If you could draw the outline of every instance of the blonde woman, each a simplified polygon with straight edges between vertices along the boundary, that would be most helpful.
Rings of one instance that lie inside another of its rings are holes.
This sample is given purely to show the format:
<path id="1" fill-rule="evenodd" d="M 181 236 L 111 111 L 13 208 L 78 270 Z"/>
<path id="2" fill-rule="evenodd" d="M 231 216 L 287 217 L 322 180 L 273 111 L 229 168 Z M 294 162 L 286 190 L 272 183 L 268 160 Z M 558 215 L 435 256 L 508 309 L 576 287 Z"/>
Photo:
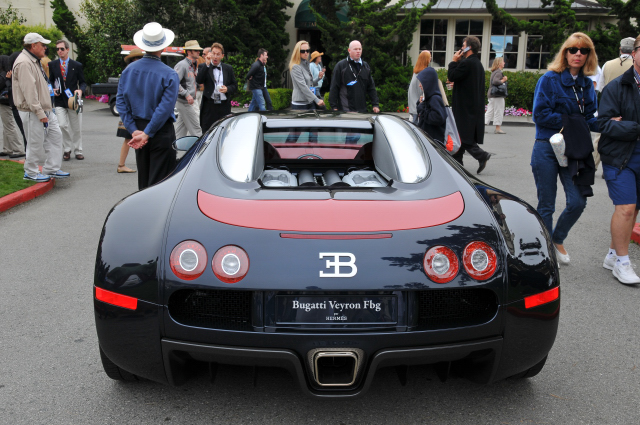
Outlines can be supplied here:
<path id="1" fill-rule="evenodd" d="M 324 101 L 318 98 L 311 89 L 317 83 L 317 79 L 314 83 L 312 75 L 310 71 L 308 59 L 310 54 L 310 48 L 308 42 L 301 40 L 295 46 L 290 60 L 289 67 L 291 77 L 293 85 L 292 102 L 291 109 L 298 110 L 308 110 L 316 109 L 316 105 L 319 107 L 324 107 Z M 318 76 L 322 78 L 325 74 L 321 71 Z"/>
<path id="2" fill-rule="evenodd" d="M 598 64 L 594 44 L 587 34 L 577 32 L 568 37 L 548 67 L 548 71 L 538 80 L 534 94 L 533 117 L 536 130 L 535 140 L 531 160 L 531 165 L 537 190 L 538 203 L 537 210 L 552 237 L 558 260 L 565 265 L 571 260 L 563 244 L 569 232 L 581 215 L 586 205 L 586 198 L 593 194 L 590 185 L 594 183 L 592 176 L 589 183 L 581 184 L 572 172 L 572 166 L 561 167 L 549 141 L 550 137 L 563 129 L 563 116 L 582 115 L 591 131 L 599 132 L 595 116 L 597 104 L 594 87 L 588 76 L 596 74 Z M 566 207 L 558 218 L 555 229 L 552 225 L 556 202 L 557 183 L 558 177 L 563 186 L 566 199 Z M 591 148 L 591 138 L 586 137 L 584 142 Z M 593 164 L 593 158 L 590 152 L 588 156 Z M 585 164 L 589 161 L 585 156 Z"/>
<path id="3" fill-rule="evenodd" d="M 492 94 L 492 88 L 507 82 L 507 77 L 503 75 L 502 71 L 505 65 L 504 58 L 502 57 L 496 57 L 493 62 L 491 69 L 491 74 L 488 95 L 488 106 L 485 115 L 485 125 L 489 125 L 492 120 L 495 127 L 495 134 L 506 134 L 501 128 L 505 107 L 505 95 L 498 95 Z"/>
<path id="4" fill-rule="evenodd" d="M 413 74 L 408 91 L 408 103 L 410 119 L 411 122 L 417 123 L 417 103 L 422 95 L 422 90 L 420 87 L 420 83 L 417 78 L 417 75 L 423 70 L 428 67 L 431 61 L 431 53 L 425 50 L 420 53 L 413 70 Z"/>

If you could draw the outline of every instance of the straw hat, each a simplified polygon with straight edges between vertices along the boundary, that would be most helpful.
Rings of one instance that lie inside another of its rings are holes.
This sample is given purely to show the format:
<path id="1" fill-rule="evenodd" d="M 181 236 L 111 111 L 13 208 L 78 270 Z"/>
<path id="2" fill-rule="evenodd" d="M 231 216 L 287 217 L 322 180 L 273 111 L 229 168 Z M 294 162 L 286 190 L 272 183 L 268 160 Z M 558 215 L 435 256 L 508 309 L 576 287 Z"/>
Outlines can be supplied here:
<path id="1" fill-rule="evenodd" d="M 77 110 L 79 106 L 77 100 L 77 94 L 74 93 L 74 96 L 70 97 L 68 100 L 68 108 L 71 110 Z"/>
<path id="2" fill-rule="evenodd" d="M 185 51 L 190 50 L 198 50 L 202 51 L 204 49 L 200 47 L 198 41 L 196 40 L 190 40 L 186 42 L 184 47 L 183 48 Z"/>
<path id="3" fill-rule="evenodd" d="M 141 49 L 147 52 L 155 52 L 160 51 L 169 46 L 173 42 L 175 35 L 171 30 L 163 28 L 158 22 L 152 22 L 145 25 L 142 30 L 138 31 L 133 38 L 134 44 Z"/>
<path id="4" fill-rule="evenodd" d="M 131 50 L 130 54 L 125 57 L 124 60 L 126 64 L 129 64 L 133 58 L 141 57 L 144 56 L 144 52 L 141 49 L 135 48 Z"/>
<path id="5" fill-rule="evenodd" d="M 314 51 L 311 55 L 310 62 L 312 62 L 318 57 L 324 55 L 324 53 L 319 53 L 318 51 Z"/>

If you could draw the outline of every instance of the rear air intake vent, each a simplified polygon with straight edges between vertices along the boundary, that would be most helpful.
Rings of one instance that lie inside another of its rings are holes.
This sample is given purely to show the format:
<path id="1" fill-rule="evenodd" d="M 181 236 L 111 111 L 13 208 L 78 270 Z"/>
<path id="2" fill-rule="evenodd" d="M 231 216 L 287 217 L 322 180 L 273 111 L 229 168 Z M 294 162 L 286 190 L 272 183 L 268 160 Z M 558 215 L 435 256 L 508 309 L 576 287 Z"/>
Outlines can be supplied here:
<path id="1" fill-rule="evenodd" d="M 423 329 L 442 328 L 452 328 L 486 323 L 494 317 L 498 308 L 497 298 L 494 292 L 485 288 L 457 288 L 451 289 L 421 291 L 417 292 L 418 304 L 418 326 Z"/>
<path id="2" fill-rule="evenodd" d="M 252 330 L 251 313 L 251 306 L 252 292 L 248 291 L 218 290 L 196 290 L 184 289 L 177 291 L 170 296 L 168 306 L 171 317 L 176 321 L 184 325 L 216 329 L 243 330 Z"/>

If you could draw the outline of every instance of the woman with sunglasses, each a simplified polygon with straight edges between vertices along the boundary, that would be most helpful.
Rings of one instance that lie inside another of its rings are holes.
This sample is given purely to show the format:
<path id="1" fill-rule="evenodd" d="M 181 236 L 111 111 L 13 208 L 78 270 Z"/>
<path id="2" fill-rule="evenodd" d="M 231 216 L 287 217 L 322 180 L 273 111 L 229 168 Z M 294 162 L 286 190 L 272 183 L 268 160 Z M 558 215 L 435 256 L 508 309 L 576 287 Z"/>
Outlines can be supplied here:
<path id="1" fill-rule="evenodd" d="M 292 102 L 291 109 L 298 110 L 303 110 L 316 109 L 316 106 L 324 108 L 324 101 L 318 98 L 312 90 L 312 87 L 317 84 L 317 80 L 314 82 L 309 66 L 308 57 L 309 59 L 310 50 L 308 42 L 301 40 L 295 45 L 291 59 L 290 58 L 289 68 L 293 85 Z"/>
<path id="2" fill-rule="evenodd" d="M 552 237 L 558 260 L 564 264 L 569 264 L 570 256 L 564 246 L 564 242 L 570 230 L 580 217 L 586 205 L 586 196 L 593 196 L 590 185 L 594 182 L 592 176 L 589 185 L 574 184 L 572 167 L 560 166 L 549 140 L 555 134 L 561 132 L 564 126 L 563 115 L 566 121 L 570 116 L 582 115 L 590 131 L 598 131 L 595 115 L 597 103 L 594 87 L 588 76 L 596 74 L 598 63 L 593 41 L 585 34 L 578 32 L 568 37 L 548 67 L 548 71 L 539 79 L 534 93 L 533 120 L 536 125 L 536 135 L 531 160 L 531 165 L 537 190 L 538 203 L 537 210 Z M 557 221 L 555 229 L 552 225 L 555 208 L 558 176 L 564 189 L 566 198 L 566 206 Z M 586 137 L 584 143 L 591 145 L 591 137 Z M 562 133 L 567 137 L 567 131 Z"/>

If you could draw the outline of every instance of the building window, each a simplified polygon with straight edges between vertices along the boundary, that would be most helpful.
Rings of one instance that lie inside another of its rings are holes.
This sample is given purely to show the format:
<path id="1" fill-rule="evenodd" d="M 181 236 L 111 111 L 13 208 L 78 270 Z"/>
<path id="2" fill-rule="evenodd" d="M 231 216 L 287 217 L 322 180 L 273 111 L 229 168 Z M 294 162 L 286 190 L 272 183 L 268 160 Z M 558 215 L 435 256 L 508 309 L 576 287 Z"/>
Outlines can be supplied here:
<path id="1" fill-rule="evenodd" d="M 525 69 L 531 69 L 535 70 L 546 69 L 550 58 L 550 46 L 542 41 L 542 36 L 537 34 L 527 34 L 526 52 Z"/>
<path id="2" fill-rule="evenodd" d="M 444 19 L 427 19 L 421 21 L 420 38 L 420 51 L 429 50 L 432 55 L 432 67 L 444 67 L 446 59 L 447 28 L 448 20 Z"/>
<path id="3" fill-rule="evenodd" d="M 484 22 L 483 20 L 468 20 L 456 20 L 455 31 L 455 50 L 459 50 L 462 46 L 465 37 L 470 36 L 476 36 L 479 40 L 482 47 L 482 37 Z"/>
<path id="4" fill-rule="evenodd" d="M 495 58 L 503 56 L 506 68 L 514 69 L 517 67 L 519 38 L 519 33 L 497 21 L 492 21 L 491 31 L 490 50 L 489 61 L 488 66 L 491 67 Z"/>

